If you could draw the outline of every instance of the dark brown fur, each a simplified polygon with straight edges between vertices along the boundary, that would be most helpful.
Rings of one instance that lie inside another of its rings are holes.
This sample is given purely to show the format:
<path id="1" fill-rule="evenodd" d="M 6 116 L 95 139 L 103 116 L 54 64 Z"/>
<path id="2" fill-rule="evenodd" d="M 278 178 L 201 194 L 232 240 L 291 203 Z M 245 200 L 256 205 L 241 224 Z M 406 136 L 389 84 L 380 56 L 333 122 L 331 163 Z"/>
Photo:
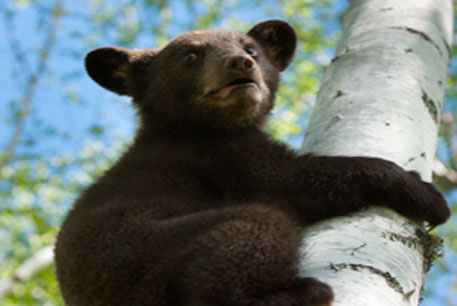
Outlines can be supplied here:
<path id="1" fill-rule="evenodd" d="M 141 118 L 141 126 L 131 148 L 104 176 L 84 192 L 68 215 L 59 233 L 56 248 L 57 276 L 65 302 L 71 306 L 126 306 L 130 305 L 177 306 L 282 306 L 332 305 L 333 295 L 331 288 L 315 279 L 297 277 L 296 267 L 300 228 L 320 220 L 357 211 L 369 205 L 386 205 L 411 218 L 428 221 L 432 225 L 442 224 L 450 215 L 442 195 L 430 184 L 422 182 L 416 174 L 406 172 L 392 163 L 376 158 L 351 157 L 299 156 L 283 145 L 271 140 L 262 130 L 265 118 L 272 109 L 280 73 L 292 60 L 295 48 L 295 33 L 285 22 L 269 21 L 257 25 L 246 35 L 225 31 L 213 30 L 187 33 L 175 39 L 162 49 L 133 51 L 117 48 L 101 48 L 90 53 L 86 59 L 87 70 L 93 79 L 109 90 L 132 96 Z M 228 83 L 241 78 L 255 82 L 245 86 L 225 87 Z"/>

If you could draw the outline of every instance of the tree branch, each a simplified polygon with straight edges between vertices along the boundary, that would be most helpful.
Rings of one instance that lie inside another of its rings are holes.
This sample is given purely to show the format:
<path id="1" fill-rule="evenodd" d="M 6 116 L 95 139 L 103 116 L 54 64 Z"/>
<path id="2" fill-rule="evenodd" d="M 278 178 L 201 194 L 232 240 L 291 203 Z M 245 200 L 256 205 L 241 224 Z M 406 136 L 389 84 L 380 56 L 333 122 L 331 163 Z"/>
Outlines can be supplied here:
<path id="1" fill-rule="evenodd" d="M 445 191 L 449 190 L 456 187 L 457 185 L 457 171 L 447 168 L 442 162 L 437 159 L 435 159 L 433 167 L 434 177 L 434 181 Z"/>
<path id="2" fill-rule="evenodd" d="M 32 277 L 38 272 L 44 268 L 50 265 L 53 261 L 53 255 L 54 245 L 52 244 L 44 247 L 36 252 L 33 256 L 28 259 L 16 270 L 11 278 L 7 278 L 0 281 L 0 298 L 1 298 L 10 292 L 16 284 L 21 283 L 26 281 Z"/>

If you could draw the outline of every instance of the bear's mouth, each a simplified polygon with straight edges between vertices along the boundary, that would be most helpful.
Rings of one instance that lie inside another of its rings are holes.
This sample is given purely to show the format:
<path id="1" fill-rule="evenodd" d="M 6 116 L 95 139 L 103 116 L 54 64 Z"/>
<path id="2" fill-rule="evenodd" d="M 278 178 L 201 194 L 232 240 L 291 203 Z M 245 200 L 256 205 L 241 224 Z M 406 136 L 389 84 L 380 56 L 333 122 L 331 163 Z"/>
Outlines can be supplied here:
<path id="1" fill-rule="evenodd" d="M 235 80 L 227 84 L 225 87 L 227 87 L 239 85 L 251 84 L 255 85 L 256 84 L 252 79 L 244 78 L 238 78 L 240 79 L 235 79 Z"/>
<path id="2" fill-rule="evenodd" d="M 223 87 L 216 90 L 211 90 L 208 94 L 213 96 L 214 97 L 223 99 L 227 97 L 232 91 L 238 88 L 249 87 L 258 87 L 257 83 L 252 79 L 246 78 L 238 78 L 228 83 Z"/>

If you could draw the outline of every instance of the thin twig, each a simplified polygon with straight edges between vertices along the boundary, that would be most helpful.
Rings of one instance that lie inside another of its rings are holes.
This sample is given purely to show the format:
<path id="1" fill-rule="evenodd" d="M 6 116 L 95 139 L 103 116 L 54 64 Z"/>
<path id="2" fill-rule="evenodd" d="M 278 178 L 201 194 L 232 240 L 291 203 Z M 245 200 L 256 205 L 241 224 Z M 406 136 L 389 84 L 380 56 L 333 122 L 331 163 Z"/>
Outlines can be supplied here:
<path id="1" fill-rule="evenodd" d="M 20 143 L 21 138 L 24 133 L 25 121 L 31 110 L 31 103 L 39 80 L 42 76 L 46 68 L 48 58 L 55 41 L 55 36 L 57 29 L 57 24 L 61 15 L 62 1 L 60 0 L 56 0 L 53 5 L 52 18 L 50 22 L 49 29 L 47 33 L 40 52 L 38 56 L 38 64 L 36 70 L 32 73 L 29 76 L 26 83 L 26 88 L 20 103 L 20 108 L 19 113 L 15 114 L 16 118 L 12 135 L 4 150 L 5 156 L 0 165 L 0 169 L 6 166 L 14 158 L 15 152 Z M 22 66 L 29 67 L 27 63 L 27 59 L 23 53 L 18 40 L 13 35 L 12 37 L 13 41 L 11 46 L 15 54 L 16 58 Z M 4 16 L 7 20 L 13 17 L 7 11 Z M 12 28 L 15 28 L 12 20 L 7 21 Z"/>
<path id="2" fill-rule="evenodd" d="M 14 14 L 12 10 L 6 7 L 2 8 L 4 19 L 5 26 L 7 34 L 7 40 L 14 56 L 16 60 L 21 67 L 23 74 L 27 76 L 31 74 L 31 67 L 27 55 L 24 51 L 16 33 L 14 22 Z"/>

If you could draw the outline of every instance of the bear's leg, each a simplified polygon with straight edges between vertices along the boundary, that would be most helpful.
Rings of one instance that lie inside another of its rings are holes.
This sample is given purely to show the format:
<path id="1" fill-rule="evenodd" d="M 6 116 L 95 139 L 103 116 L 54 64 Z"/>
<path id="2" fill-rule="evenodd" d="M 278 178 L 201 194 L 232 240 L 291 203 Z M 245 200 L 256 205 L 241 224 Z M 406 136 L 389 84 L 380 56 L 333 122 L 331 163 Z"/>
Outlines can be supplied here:
<path id="1" fill-rule="evenodd" d="M 260 205 L 251 205 L 223 209 L 216 214 L 222 213 L 225 217 L 221 219 L 215 216 L 213 225 L 188 242 L 186 255 L 183 259 L 182 270 L 173 285 L 171 306 L 283 306 L 332 305 L 333 295 L 330 287 L 312 278 L 297 278 L 297 257 L 300 235 L 299 229 L 286 214 L 271 207 Z"/>

